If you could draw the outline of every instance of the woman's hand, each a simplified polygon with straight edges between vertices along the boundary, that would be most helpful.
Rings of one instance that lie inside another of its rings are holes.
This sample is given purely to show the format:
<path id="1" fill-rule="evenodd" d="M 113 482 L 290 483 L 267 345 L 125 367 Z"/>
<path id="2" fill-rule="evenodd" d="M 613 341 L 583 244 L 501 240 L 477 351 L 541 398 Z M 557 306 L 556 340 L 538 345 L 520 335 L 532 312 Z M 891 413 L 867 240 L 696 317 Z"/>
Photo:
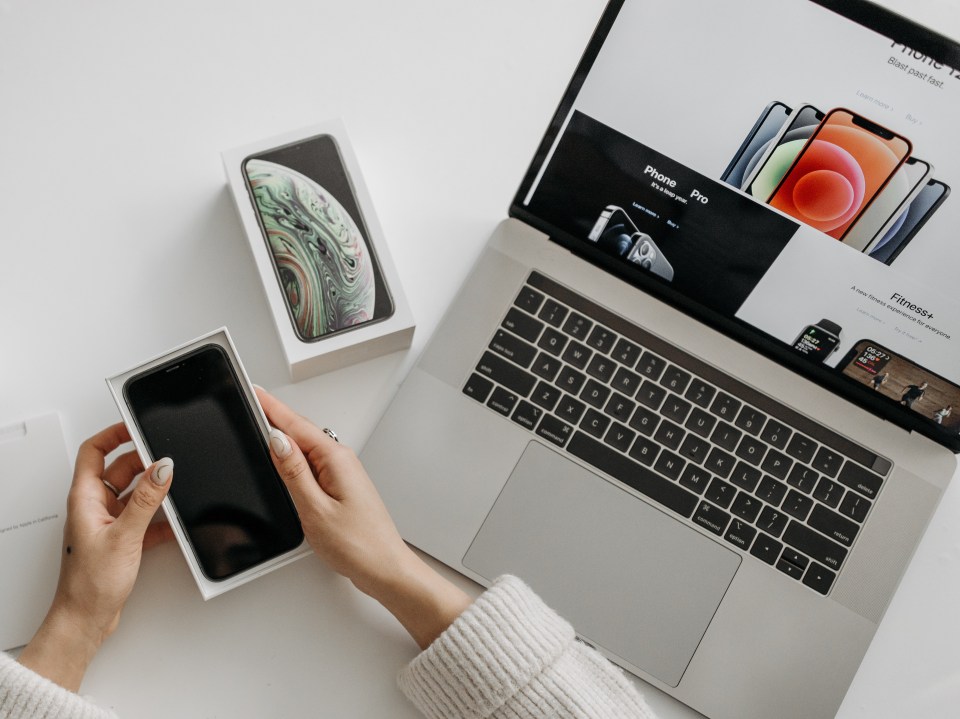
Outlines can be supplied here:
<path id="1" fill-rule="evenodd" d="M 258 389 L 258 397 L 270 421 L 277 429 L 271 431 L 270 445 L 275 464 L 295 503 L 306 537 L 316 553 L 332 568 L 352 581 L 357 588 L 378 600 L 397 617 L 422 648 L 428 646 L 471 602 L 470 598 L 431 569 L 403 542 L 376 489 L 354 452 L 338 442 L 265 391 Z"/>
<path id="2" fill-rule="evenodd" d="M 41 627 L 19 657 L 21 663 L 66 688 L 77 692 L 87 667 L 104 640 L 117 627 L 121 611 L 132 589 L 138 573 L 143 550 L 173 536 L 168 524 L 150 522 L 168 491 L 173 471 L 172 459 L 160 459 L 145 472 L 135 451 L 126 452 L 105 468 L 105 456 L 130 439 L 124 424 L 118 423 L 101 431 L 83 443 L 78 452 L 72 485 L 68 497 L 59 582 L 52 605 Z M 122 495 L 142 471 L 135 488 L 120 500 L 111 488 Z"/>

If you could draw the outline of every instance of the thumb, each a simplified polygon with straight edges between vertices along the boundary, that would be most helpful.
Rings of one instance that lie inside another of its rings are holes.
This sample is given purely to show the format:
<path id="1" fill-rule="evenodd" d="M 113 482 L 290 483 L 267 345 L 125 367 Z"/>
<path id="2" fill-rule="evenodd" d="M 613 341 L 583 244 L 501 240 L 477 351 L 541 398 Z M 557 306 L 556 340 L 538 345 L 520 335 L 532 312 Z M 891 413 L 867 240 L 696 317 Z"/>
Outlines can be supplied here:
<path id="1" fill-rule="evenodd" d="M 275 428 L 271 428 L 269 434 L 269 445 L 274 464 L 282 480 L 290 493 L 296 507 L 301 514 L 311 506 L 322 503 L 328 499 L 320 487 L 302 450 L 287 435 Z"/>
<path id="2" fill-rule="evenodd" d="M 143 538 L 152 519 L 168 492 L 173 472 L 174 462 L 169 458 L 163 458 L 156 462 L 141 474 L 125 506 L 117 520 L 122 532 L 129 533 L 135 537 L 138 544 L 142 542 Z"/>

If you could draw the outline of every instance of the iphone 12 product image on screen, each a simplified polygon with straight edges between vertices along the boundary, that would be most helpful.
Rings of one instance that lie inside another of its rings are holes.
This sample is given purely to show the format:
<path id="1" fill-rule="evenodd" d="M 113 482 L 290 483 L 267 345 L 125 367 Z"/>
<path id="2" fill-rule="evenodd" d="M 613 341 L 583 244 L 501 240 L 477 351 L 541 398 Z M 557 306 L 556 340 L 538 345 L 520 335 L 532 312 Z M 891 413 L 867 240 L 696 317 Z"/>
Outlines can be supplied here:
<path id="1" fill-rule="evenodd" d="M 243 161 L 243 172 L 260 227 L 268 246 L 276 274 L 293 327 L 300 340 L 310 342 L 369 323 L 385 319 L 393 314 L 394 306 L 350 180 L 335 139 L 328 135 L 320 135 L 299 142 L 250 156 Z"/>
<path id="2" fill-rule="evenodd" d="M 803 104 L 791 112 L 789 116 L 776 135 L 755 153 L 746 166 L 741 188 L 766 203 L 774 191 L 824 117 L 824 113 L 811 104 Z"/>
<path id="3" fill-rule="evenodd" d="M 868 206 L 911 152 L 911 143 L 907 139 L 863 117 L 841 107 L 830 111 L 818 127 L 778 186 L 769 202 L 771 206 L 836 239 L 843 239 L 848 229 Z"/>
<path id="4" fill-rule="evenodd" d="M 738 188 L 742 188 L 747 168 L 758 154 L 762 154 L 770 142 L 777 134 L 787 120 L 791 109 L 784 103 L 777 100 L 768 104 L 757 120 L 733 157 L 721 177 L 723 181 Z"/>
<path id="5" fill-rule="evenodd" d="M 869 252 L 873 243 L 884 236 L 885 231 L 900 220 L 909 205 L 927 183 L 933 170 L 930 163 L 915 157 L 908 157 L 890 179 L 886 186 L 879 192 L 873 202 L 850 228 L 843 239 L 843 243 L 857 250 Z"/>
<path id="6" fill-rule="evenodd" d="M 174 462 L 174 476 L 170 490 L 172 504 L 204 575 L 212 581 L 221 581 L 300 546 L 303 536 L 297 513 L 270 456 L 268 446 L 231 362 L 222 347 L 211 343 L 128 379 L 123 388 L 124 397 L 152 459 L 171 457 Z"/>
<path id="7" fill-rule="evenodd" d="M 918 233 L 931 216 L 937 211 L 950 194 L 950 187 L 935 178 L 928 181 L 917 196 L 885 234 L 866 250 L 872 258 L 890 265 Z"/>

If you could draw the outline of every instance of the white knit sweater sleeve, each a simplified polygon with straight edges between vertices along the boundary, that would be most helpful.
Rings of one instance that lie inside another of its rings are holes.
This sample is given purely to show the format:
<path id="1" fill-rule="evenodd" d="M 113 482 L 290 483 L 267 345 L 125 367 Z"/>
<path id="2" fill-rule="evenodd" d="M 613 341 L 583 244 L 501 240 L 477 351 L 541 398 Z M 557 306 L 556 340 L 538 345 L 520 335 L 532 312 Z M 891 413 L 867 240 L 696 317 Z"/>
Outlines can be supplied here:
<path id="1" fill-rule="evenodd" d="M 4 652 L 0 652 L 0 719 L 116 719 L 116 715 L 98 707 L 81 696 L 67 690 L 26 668 Z"/>
<path id="2" fill-rule="evenodd" d="M 428 719 L 530 719 L 544 717 L 563 719 L 653 719 L 653 713 L 624 673 L 594 650 L 575 639 L 573 628 L 542 602 L 534 592 L 516 577 L 504 576 L 476 600 L 437 640 L 402 670 L 398 679 L 401 690 Z"/>

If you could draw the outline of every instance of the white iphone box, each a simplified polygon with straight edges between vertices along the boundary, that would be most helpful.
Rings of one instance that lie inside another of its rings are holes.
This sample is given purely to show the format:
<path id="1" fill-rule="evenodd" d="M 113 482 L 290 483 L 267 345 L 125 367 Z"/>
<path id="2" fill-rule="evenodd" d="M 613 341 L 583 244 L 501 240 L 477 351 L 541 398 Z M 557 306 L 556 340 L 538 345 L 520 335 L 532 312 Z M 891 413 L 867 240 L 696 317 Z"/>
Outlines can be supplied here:
<path id="1" fill-rule="evenodd" d="M 106 380 L 145 467 L 166 456 L 174 461 L 172 485 L 162 507 L 204 599 L 212 598 L 310 553 L 291 499 L 273 465 L 269 449 L 269 425 L 226 328 L 221 328 L 166 352 Z"/>

